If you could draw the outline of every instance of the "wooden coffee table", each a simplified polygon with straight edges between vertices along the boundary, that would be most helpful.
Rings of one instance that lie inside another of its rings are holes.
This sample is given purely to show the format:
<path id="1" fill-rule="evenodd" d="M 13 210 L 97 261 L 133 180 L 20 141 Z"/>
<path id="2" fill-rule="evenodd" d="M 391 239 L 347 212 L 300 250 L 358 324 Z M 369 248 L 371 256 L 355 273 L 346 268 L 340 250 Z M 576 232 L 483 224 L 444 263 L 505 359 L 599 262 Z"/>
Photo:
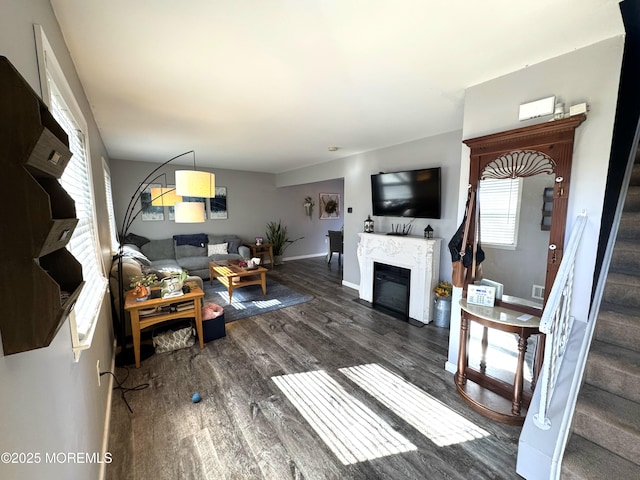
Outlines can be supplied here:
<path id="1" fill-rule="evenodd" d="M 263 294 L 266 294 L 266 275 L 267 269 L 259 266 L 252 269 L 248 269 L 244 267 L 240 267 L 237 260 L 229 260 L 225 261 L 213 261 L 209 263 L 210 279 L 212 285 L 214 278 L 227 287 L 229 298 L 229 304 L 232 300 L 232 292 L 238 288 L 251 285 L 261 285 Z"/>

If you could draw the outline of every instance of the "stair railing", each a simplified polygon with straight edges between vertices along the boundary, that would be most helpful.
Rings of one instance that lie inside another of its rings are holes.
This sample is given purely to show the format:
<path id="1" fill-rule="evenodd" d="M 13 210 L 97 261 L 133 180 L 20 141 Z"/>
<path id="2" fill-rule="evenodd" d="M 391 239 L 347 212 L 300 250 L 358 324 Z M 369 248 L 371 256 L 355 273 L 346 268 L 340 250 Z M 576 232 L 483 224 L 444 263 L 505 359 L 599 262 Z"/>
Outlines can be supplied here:
<path id="1" fill-rule="evenodd" d="M 587 214 L 584 210 L 578 217 L 564 253 L 561 263 L 542 315 L 539 330 L 546 335 L 544 361 L 538 382 L 538 386 L 541 390 L 539 409 L 533 417 L 534 425 L 543 430 L 548 430 L 551 426 L 551 422 L 547 415 L 568 341 L 574 319 L 571 315 L 571 302 L 576 255 L 578 248 L 587 220 Z"/>

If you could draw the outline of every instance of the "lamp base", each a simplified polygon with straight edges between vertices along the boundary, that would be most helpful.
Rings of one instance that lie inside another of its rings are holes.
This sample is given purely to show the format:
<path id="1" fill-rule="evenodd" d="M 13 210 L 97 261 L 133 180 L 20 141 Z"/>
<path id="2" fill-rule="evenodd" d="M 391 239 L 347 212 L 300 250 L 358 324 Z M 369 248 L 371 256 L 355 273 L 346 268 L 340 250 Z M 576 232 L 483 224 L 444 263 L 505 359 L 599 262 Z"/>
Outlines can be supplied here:
<path id="1" fill-rule="evenodd" d="M 116 355 L 115 362 L 115 367 L 120 367 L 135 366 L 135 356 L 133 348 L 125 347 Z M 142 344 L 140 347 L 140 358 L 141 362 L 145 360 L 154 355 L 155 351 L 154 346 L 146 344 Z"/>

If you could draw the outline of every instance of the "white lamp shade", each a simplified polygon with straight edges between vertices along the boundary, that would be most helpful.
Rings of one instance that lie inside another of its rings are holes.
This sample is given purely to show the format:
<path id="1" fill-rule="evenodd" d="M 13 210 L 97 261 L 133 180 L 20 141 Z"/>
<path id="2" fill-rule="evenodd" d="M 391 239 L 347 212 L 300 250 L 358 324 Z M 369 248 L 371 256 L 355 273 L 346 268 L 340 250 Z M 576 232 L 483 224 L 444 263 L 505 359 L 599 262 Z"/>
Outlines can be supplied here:
<path id="1" fill-rule="evenodd" d="M 177 195 L 175 188 L 171 187 L 154 187 L 150 189 L 152 201 L 152 206 L 172 206 L 178 202 L 182 202 L 182 196 Z"/>
<path id="2" fill-rule="evenodd" d="M 205 204 L 202 202 L 178 202 L 174 204 L 175 222 L 178 223 L 201 223 L 205 221 Z"/>
<path id="3" fill-rule="evenodd" d="M 175 172 L 176 190 L 176 194 L 181 196 L 196 197 L 203 197 L 210 198 L 215 196 L 215 175 L 209 172 L 190 170 L 179 170 Z"/>

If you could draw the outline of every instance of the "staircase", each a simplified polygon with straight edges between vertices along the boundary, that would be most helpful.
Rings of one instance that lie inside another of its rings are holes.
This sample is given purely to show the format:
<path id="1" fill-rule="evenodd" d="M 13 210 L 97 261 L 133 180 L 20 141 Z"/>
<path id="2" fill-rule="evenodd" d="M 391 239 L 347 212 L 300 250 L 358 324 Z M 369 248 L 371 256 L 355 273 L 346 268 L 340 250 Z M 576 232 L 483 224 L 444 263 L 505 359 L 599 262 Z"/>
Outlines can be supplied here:
<path id="1" fill-rule="evenodd" d="M 564 454 L 561 473 L 561 479 L 623 479 L 640 478 L 640 153 L 637 153 L 610 266 L 594 337 L 586 364 L 585 381 L 579 395 L 573 421 L 573 430 Z"/>

